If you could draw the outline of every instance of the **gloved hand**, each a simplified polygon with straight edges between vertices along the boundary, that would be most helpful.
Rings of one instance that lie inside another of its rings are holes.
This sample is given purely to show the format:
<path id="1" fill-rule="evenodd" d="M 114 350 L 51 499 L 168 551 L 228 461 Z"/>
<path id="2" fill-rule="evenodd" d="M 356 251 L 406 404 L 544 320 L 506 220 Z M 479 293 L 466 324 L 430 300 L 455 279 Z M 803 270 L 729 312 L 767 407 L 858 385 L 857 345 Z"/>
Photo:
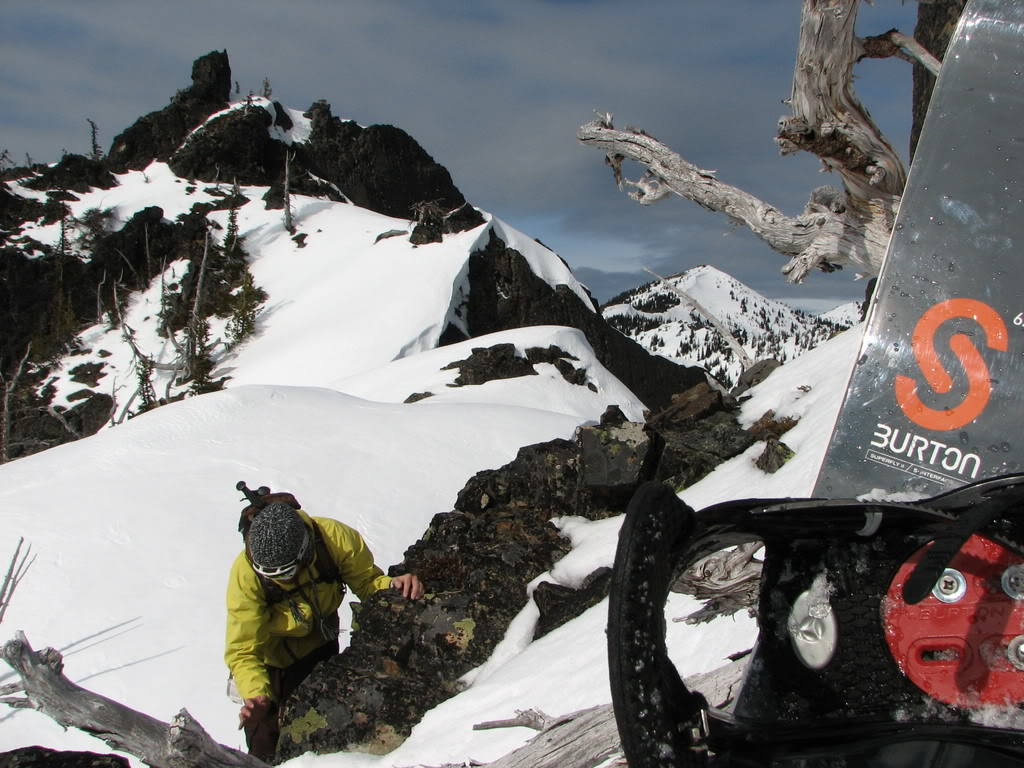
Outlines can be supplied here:
<path id="1" fill-rule="evenodd" d="M 270 711 L 272 706 L 272 701 L 269 696 L 262 695 L 256 697 L 244 699 L 244 703 L 240 710 L 239 721 L 239 728 L 240 730 L 247 725 L 255 725 L 262 721 Z"/>

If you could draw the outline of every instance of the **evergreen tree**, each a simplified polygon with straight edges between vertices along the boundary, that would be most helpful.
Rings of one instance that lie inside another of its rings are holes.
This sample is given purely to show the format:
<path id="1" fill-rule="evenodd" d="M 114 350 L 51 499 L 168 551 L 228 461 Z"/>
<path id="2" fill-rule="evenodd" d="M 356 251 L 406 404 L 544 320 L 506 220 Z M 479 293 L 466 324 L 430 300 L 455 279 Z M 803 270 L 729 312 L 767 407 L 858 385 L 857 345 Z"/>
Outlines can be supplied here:
<path id="1" fill-rule="evenodd" d="M 103 152 L 98 142 L 98 128 L 96 123 L 91 119 L 87 118 L 90 128 L 91 143 L 90 156 L 91 159 L 97 161 L 101 160 L 103 156 Z"/>
<path id="2" fill-rule="evenodd" d="M 151 360 L 145 356 L 141 356 L 136 359 L 136 374 L 139 386 L 138 390 L 140 401 L 140 405 L 135 415 L 143 413 L 154 408 L 158 404 L 152 381 L 153 366 Z"/>
<path id="3" fill-rule="evenodd" d="M 262 310 L 262 304 L 267 300 L 267 294 L 263 289 L 255 285 L 253 277 L 250 271 L 246 269 L 243 277 L 242 284 L 234 298 L 234 309 L 227 326 L 230 347 L 235 347 L 251 335 L 255 330 L 256 319 Z"/>
<path id="4" fill-rule="evenodd" d="M 224 239 L 224 251 L 230 261 L 239 247 L 238 208 L 238 201 L 240 198 L 240 188 L 236 177 L 233 183 L 231 205 L 229 211 L 226 233 Z"/>
<path id="5" fill-rule="evenodd" d="M 214 382 L 211 377 L 214 365 L 209 340 L 209 321 L 205 318 L 198 318 L 186 328 L 186 351 L 191 379 L 189 392 L 192 396 L 220 390 L 221 386 L 219 382 Z"/>

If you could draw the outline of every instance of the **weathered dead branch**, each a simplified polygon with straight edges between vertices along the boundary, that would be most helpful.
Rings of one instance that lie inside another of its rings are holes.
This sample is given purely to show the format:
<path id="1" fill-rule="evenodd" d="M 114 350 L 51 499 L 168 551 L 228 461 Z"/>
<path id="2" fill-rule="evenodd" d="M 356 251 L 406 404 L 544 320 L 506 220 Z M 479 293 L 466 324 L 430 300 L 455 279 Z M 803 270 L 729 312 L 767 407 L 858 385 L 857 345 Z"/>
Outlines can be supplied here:
<path id="1" fill-rule="evenodd" d="M 484 722 L 473 725 L 473 730 L 483 730 L 513 727 L 527 727 L 535 730 L 542 731 L 554 724 L 557 719 L 552 717 L 541 711 L 532 708 L 527 710 L 515 710 L 515 718 Z"/>
<path id="2" fill-rule="evenodd" d="M 871 274 L 878 274 L 907 176 L 901 160 L 856 97 L 851 86 L 853 65 L 870 55 L 907 55 L 935 66 L 935 60 L 909 37 L 895 31 L 886 32 L 884 52 L 880 38 L 872 38 L 867 46 L 854 32 L 859 0 L 803 0 L 800 41 L 790 103 L 792 114 L 780 119 L 777 140 L 783 155 L 803 150 L 819 156 L 826 170 L 837 172 L 842 182 L 841 197 L 825 204 L 813 193 L 803 214 L 788 217 L 768 203 L 717 179 L 713 171 L 703 170 L 645 132 L 637 129 L 615 130 L 610 113 L 599 113 L 598 119 L 578 128 L 577 140 L 602 152 L 614 173 L 617 185 L 633 187 L 630 197 L 644 205 L 677 195 L 743 225 L 789 261 L 782 270 L 790 282 L 800 282 L 814 269 L 829 271 L 847 264 Z M 624 180 L 621 163 L 627 159 L 641 164 L 647 171 L 639 181 Z"/>
<path id="3" fill-rule="evenodd" d="M 4 645 L 0 654 L 20 677 L 25 696 L 20 698 L 5 698 L 0 701 L 14 707 L 30 707 L 41 711 L 65 728 L 72 727 L 86 732 L 104 741 L 116 750 L 131 754 L 155 768 L 266 768 L 266 764 L 253 757 L 215 742 L 184 709 L 168 724 L 75 685 L 63 675 L 63 658 L 54 648 L 34 652 L 23 633 L 18 632 L 13 640 Z"/>
<path id="4" fill-rule="evenodd" d="M 575 712 L 559 717 L 550 717 L 538 712 L 548 723 L 542 732 L 518 749 L 487 765 L 487 768 L 593 768 L 599 765 L 624 761 L 612 706 L 608 704 Z M 685 684 L 692 690 L 700 691 L 713 706 L 722 707 L 731 702 L 749 659 L 744 658 L 710 672 L 686 677 Z M 526 725 L 519 719 L 531 719 L 529 713 L 535 710 L 526 710 L 507 722 L 512 726 Z"/>
<path id="5" fill-rule="evenodd" d="M 701 609 L 683 618 L 674 618 L 673 621 L 685 621 L 690 624 L 702 623 L 722 615 L 729 615 L 743 609 L 751 609 L 756 605 L 759 589 L 762 563 L 754 558 L 764 545 L 760 542 L 754 542 L 714 553 L 698 561 L 681 575 L 672 587 L 672 591 L 692 595 L 697 599 L 705 602 Z"/>

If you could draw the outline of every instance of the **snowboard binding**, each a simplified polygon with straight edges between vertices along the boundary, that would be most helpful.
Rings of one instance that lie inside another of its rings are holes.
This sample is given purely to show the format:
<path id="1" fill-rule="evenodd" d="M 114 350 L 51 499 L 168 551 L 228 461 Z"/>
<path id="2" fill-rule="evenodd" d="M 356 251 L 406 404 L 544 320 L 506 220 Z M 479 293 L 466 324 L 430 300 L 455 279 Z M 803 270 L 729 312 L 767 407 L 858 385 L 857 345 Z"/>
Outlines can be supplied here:
<path id="1" fill-rule="evenodd" d="M 916 502 L 804 499 L 749 499 L 718 504 L 695 513 L 664 484 L 647 483 L 633 496 L 621 530 L 610 595 L 608 637 L 612 699 L 624 751 L 631 768 L 682 766 L 932 766 L 936 768 L 1024 766 L 1024 629 L 1024 514 L 1024 474 L 989 479 Z M 765 544 L 757 612 L 759 635 L 738 694 L 719 709 L 684 684 L 666 653 L 664 604 L 675 579 L 703 557 L 729 547 L 759 540 Z"/>

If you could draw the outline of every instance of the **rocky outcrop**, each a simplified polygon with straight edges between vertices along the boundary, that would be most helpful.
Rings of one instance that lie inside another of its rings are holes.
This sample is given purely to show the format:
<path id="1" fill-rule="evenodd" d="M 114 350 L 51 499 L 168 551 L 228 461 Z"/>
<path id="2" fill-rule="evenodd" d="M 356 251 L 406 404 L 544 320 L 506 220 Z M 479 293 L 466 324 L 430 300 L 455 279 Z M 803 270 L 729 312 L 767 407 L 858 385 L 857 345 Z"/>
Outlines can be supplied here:
<path id="1" fill-rule="evenodd" d="M 192 69 L 192 85 L 178 92 L 167 107 L 142 117 L 114 139 L 105 161 L 106 166 L 115 173 L 143 169 L 155 160 L 168 161 L 193 129 L 214 113 L 227 107 L 231 88 L 231 71 L 226 51 L 209 53 L 194 61 Z"/>
<path id="2" fill-rule="evenodd" d="M 678 490 L 688 487 L 711 472 L 718 464 L 744 451 L 756 441 L 748 431 L 741 428 L 732 412 L 736 402 L 704 382 L 683 393 L 673 397 L 671 405 L 651 419 L 650 428 L 662 436 L 665 442 L 654 479 L 668 483 Z"/>
<path id="3" fill-rule="evenodd" d="M 127 768 L 130 764 L 126 758 L 117 755 L 82 752 L 62 752 L 35 746 L 22 748 L 0 754 L 0 768 Z"/>
<path id="4" fill-rule="evenodd" d="M 700 388 L 677 400 L 674 414 L 659 421 L 657 428 L 627 421 L 619 409 L 611 406 L 598 424 L 579 428 L 572 440 L 561 439 L 522 448 L 510 464 L 474 475 L 459 494 L 452 511 L 436 515 L 420 540 L 406 551 L 403 563 L 391 573 L 416 572 L 430 591 L 422 601 L 407 601 L 392 591 L 377 593 L 357 608 L 350 648 L 318 666 L 283 707 L 278 757 L 285 760 L 308 751 L 325 752 L 355 750 L 381 754 L 398 747 L 425 712 L 459 691 L 459 678 L 488 659 L 512 620 L 531 599 L 526 586 L 551 567 L 569 549 L 551 519 L 572 514 L 595 520 L 622 513 L 636 489 L 663 470 L 671 446 L 677 457 L 696 433 L 705 432 L 695 450 L 726 456 L 741 448 L 731 403 Z M 541 612 L 535 635 L 546 634 L 606 597 L 610 573 L 600 568 L 576 589 L 543 582 L 532 595 Z M 724 435 L 722 445 L 713 445 L 713 434 Z"/>
<path id="5" fill-rule="evenodd" d="M 469 357 L 446 365 L 442 370 L 458 370 L 459 374 L 451 386 L 457 387 L 483 384 L 492 381 L 537 374 L 535 366 L 540 363 L 552 364 L 567 382 L 597 390 L 592 383 L 588 384 L 585 369 L 573 367 L 572 361 L 578 359 L 554 345 L 544 348 L 535 347 L 526 349 L 523 356 L 519 356 L 514 345 L 508 342 L 485 347 L 473 348 Z"/>
<path id="6" fill-rule="evenodd" d="M 609 326 L 596 310 L 596 305 L 586 306 L 579 296 L 563 284 L 554 288 L 533 273 L 523 255 L 506 245 L 492 229 L 488 245 L 470 256 L 469 280 L 470 286 L 466 315 L 470 338 L 509 329 L 537 325 L 558 325 L 578 328 L 585 334 L 599 361 L 643 401 L 650 410 L 657 411 L 669 405 L 672 396 L 706 380 L 703 370 L 680 365 L 650 353 L 635 342 Z"/>
<path id="7" fill-rule="evenodd" d="M 257 106 L 242 106 L 208 121 L 200 130 L 196 131 L 167 159 L 172 171 L 181 178 L 202 180 L 206 182 L 220 181 L 230 184 L 236 181 L 245 185 L 271 185 L 284 177 L 284 155 L 288 148 L 285 144 L 271 137 L 268 129 L 273 125 L 273 118 L 267 110 Z"/>
<path id="8" fill-rule="evenodd" d="M 42 191 L 53 190 L 62 190 L 85 194 L 90 188 L 109 189 L 116 185 L 116 180 L 102 161 L 75 154 L 66 154 L 56 165 L 43 167 L 37 175 L 24 184 L 29 188 Z"/>
<path id="9" fill-rule="evenodd" d="M 332 115 L 330 104 L 318 100 L 305 114 L 311 121 L 311 134 L 306 142 L 294 145 L 296 165 L 337 186 L 352 203 L 386 215 L 409 219 L 416 218 L 413 207 L 418 203 L 433 202 L 446 212 L 461 207 L 467 202 L 445 168 L 439 164 L 405 131 L 391 125 L 372 125 L 365 128 L 349 120 L 342 120 Z"/>

